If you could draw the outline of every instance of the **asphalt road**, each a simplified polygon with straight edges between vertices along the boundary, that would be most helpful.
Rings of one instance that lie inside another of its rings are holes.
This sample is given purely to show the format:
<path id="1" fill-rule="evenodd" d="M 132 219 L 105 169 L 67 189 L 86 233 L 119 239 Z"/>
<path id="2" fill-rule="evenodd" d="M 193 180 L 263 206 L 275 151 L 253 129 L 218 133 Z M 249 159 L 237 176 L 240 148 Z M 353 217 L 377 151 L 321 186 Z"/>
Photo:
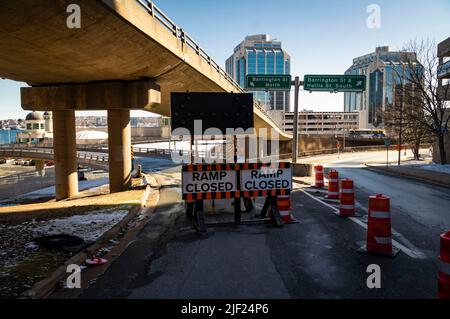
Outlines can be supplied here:
<path id="1" fill-rule="evenodd" d="M 327 165 L 336 167 L 343 176 L 354 178 L 356 182 L 357 210 L 363 217 L 350 219 L 340 218 L 333 214 L 337 203 L 324 200 L 323 195 L 298 183 L 292 195 L 293 216 L 300 221 L 277 229 L 267 224 L 246 226 L 209 228 L 206 234 L 200 235 L 193 231 L 184 214 L 184 208 L 180 200 L 179 187 L 163 188 L 155 216 L 120 258 L 114 262 L 109 270 L 82 294 L 80 298 L 435 298 L 437 289 L 438 254 L 439 234 L 450 228 L 449 190 L 405 179 L 383 175 L 361 168 L 363 162 L 372 157 L 367 153 L 361 159 L 356 156 L 331 160 Z M 392 219 L 395 245 L 401 249 L 400 254 L 394 259 L 357 253 L 357 249 L 364 244 L 368 196 L 381 192 L 392 197 Z M 367 268 L 371 263 L 381 266 L 381 289 L 369 289 L 366 284 Z M 224 218 L 232 219 L 232 205 L 224 202 L 218 203 L 214 210 Z M 206 221 L 213 221 L 216 217 L 207 214 Z"/>

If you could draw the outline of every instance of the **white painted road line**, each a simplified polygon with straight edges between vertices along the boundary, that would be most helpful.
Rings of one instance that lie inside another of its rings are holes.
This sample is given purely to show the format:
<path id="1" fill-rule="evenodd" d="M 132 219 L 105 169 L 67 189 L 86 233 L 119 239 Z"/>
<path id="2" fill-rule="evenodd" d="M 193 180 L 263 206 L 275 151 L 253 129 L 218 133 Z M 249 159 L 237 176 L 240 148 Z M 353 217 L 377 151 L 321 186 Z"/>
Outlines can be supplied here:
<path id="1" fill-rule="evenodd" d="M 421 259 L 425 259 L 426 257 L 423 253 L 417 250 L 413 250 L 407 247 L 395 240 L 392 240 L 392 245 L 401 250 L 410 257 L 412 258 Z M 336 212 L 340 211 L 335 207 L 310 194 L 306 191 L 300 188 L 299 190 L 314 200 L 326 206 Z M 365 229 L 367 229 L 367 224 L 365 223 L 359 219 L 354 217 L 347 218 Z"/>

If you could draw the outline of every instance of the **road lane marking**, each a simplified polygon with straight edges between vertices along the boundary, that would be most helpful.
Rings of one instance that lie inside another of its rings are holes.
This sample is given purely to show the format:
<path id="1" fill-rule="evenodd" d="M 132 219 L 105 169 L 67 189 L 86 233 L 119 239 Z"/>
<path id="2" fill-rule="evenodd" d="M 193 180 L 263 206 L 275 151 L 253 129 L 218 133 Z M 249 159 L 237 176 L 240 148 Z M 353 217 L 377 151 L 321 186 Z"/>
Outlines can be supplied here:
<path id="1" fill-rule="evenodd" d="M 419 251 L 415 251 L 407 247 L 395 240 L 392 240 L 392 245 L 401 250 L 410 257 L 412 258 L 421 259 L 425 259 L 426 257 L 423 253 Z M 306 191 L 300 188 L 299 190 L 314 200 L 328 207 L 334 211 L 339 213 L 339 210 L 333 206 L 310 194 Z M 347 218 L 365 229 L 367 229 L 367 224 L 363 222 L 359 219 L 354 217 L 349 217 Z"/>

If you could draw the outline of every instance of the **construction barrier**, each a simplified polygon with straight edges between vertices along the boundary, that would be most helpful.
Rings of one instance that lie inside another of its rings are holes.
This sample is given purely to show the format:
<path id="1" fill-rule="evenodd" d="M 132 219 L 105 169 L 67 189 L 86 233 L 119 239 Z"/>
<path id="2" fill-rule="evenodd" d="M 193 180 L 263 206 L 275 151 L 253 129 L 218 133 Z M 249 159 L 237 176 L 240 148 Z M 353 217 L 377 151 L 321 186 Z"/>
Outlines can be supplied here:
<path id="1" fill-rule="evenodd" d="M 345 217 L 351 217 L 355 216 L 356 211 L 355 210 L 355 201 L 354 188 L 354 184 L 353 180 L 349 179 L 344 179 L 342 180 L 341 181 L 341 188 L 339 198 L 340 196 L 340 202 L 339 215 Z"/>
<path id="2" fill-rule="evenodd" d="M 213 207 L 215 199 L 234 199 L 234 224 L 258 222 L 270 222 L 279 228 L 285 223 L 292 223 L 296 221 L 291 214 L 290 197 L 292 186 L 292 170 L 289 162 L 277 162 L 275 163 L 243 163 L 221 164 L 187 164 L 182 166 L 182 197 L 185 201 L 186 214 L 193 222 L 195 228 L 201 232 L 206 231 L 206 226 L 228 225 L 228 222 L 215 222 L 206 224 L 204 220 L 204 200 L 212 200 Z M 257 197 L 264 197 L 265 201 L 258 219 L 249 220 L 241 220 L 241 199 L 243 199 L 245 211 L 249 212 L 254 209 L 253 200 Z"/>
<path id="3" fill-rule="evenodd" d="M 314 187 L 320 188 L 324 187 L 324 177 L 323 166 L 321 165 L 316 165 L 315 167 L 314 165 L 315 175 L 315 183 Z"/>
<path id="4" fill-rule="evenodd" d="M 439 258 L 440 266 L 438 276 L 438 299 L 450 299 L 450 231 L 445 233 L 440 236 L 440 253 Z"/>
<path id="5" fill-rule="evenodd" d="M 377 194 L 369 197 L 369 212 L 368 217 L 367 240 L 366 246 L 360 249 L 360 251 L 376 255 L 394 257 L 399 251 L 398 249 L 394 249 L 392 245 L 391 219 L 390 212 L 390 198 L 381 194 Z"/>
<path id="6" fill-rule="evenodd" d="M 328 193 L 327 198 L 330 199 L 339 199 L 339 173 L 335 170 L 330 170 L 328 174 Z"/>
<path id="7" fill-rule="evenodd" d="M 290 196 L 288 195 L 279 195 L 281 196 L 277 196 L 277 207 L 281 217 L 284 223 L 294 223 L 298 222 L 293 216 L 291 207 Z"/>

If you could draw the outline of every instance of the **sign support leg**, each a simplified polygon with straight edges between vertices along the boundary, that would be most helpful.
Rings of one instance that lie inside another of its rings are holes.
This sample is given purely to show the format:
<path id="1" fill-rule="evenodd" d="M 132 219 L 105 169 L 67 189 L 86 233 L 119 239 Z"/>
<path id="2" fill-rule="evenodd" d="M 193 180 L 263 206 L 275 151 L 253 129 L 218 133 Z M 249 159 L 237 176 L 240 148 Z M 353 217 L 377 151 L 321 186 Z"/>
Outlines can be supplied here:
<path id="1" fill-rule="evenodd" d="M 272 220 L 274 226 L 279 227 L 283 226 L 284 224 L 284 223 L 281 218 L 281 216 L 277 207 L 277 197 L 275 196 L 271 196 L 270 199 L 271 216 L 271 220 Z"/>
<path id="2" fill-rule="evenodd" d="M 197 230 L 199 232 L 206 232 L 206 226 L 204 221 L 203 206 L 203 200 L 197 200 L 195 203 L 194 217 L 193 220 L 194 226 Z"/>
<path id="3" fill-rule="evenodd" d="M 234 216 L 235 224 L 238 225 L 241 223 L 241 198 L 239 197 L 234 199 L 234 207 L 235 211 Z"/>
<path id="4" fill-rule="evenodd" d="M 299 97 L 299 93 L 300 85 L 301 85 L 299 77 L 295 77 L 295 81 L 293 82 L 295 90 L 295 98 L 294 109 L 293 130 L 292 161 L 292 163 L 297 163 L 298 147 L 298 117 Z"/>
<path id="5" fill-rule="evenodd" d="M 261 218 L 265 218 L 267 217 L 267 213 L 270 206 L 270 198 L 268 195 L 266 198 L 261 212 L 260 215 Z"/>

